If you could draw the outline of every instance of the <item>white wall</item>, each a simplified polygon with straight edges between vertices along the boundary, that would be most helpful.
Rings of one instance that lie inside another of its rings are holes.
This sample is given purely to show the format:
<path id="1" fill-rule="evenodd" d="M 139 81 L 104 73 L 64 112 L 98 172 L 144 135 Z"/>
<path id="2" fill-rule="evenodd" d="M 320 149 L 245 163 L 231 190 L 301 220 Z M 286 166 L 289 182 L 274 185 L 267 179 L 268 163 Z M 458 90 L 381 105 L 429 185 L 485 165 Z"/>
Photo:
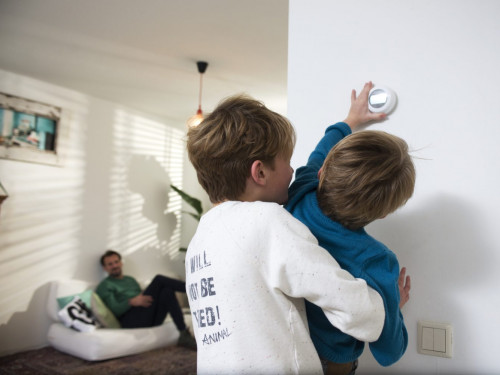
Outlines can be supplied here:
<path id="1" fill-rule="evenodd" d="M 409 203 L 393 215 L 368 226 L 367 231 L 387 244 L 399 257 L 401 265 L 407 266 L 412 278 L 411 300 L 403 309 L 409 334 L 409 345 L 405 356 L 391 368 L 381 368 L 367 352 L 362 356 L 359 374 L 389 373 L 396 374 L 487 374 L 500 373 L 498 360 L 500 323 L 499 264 L 500 257 L 497 235 L 499 205 L 500 115 L 500 49 L 500 2 L 493 0 L 428 1 L 370 0 L 337 1 L 321 0 L 290 0 L 288 109 L 290 118 L 297 130 L 299 139 L 293 160 L 294 168 L 302 164 L 328 124 L 345 118 L 349 106 L 350 90 L 355 87 L 359 91 L 367 80 L 392 87 L 398 93 L 399 105 L 388 121 L 371 127 L 393 133 L 405 139 L 413 150 L 417 172 L 416 192 Z M 450 359 L 420 355 L 416 350 L 418 320 L 428 320 L 451 323 L 454 328 L 454 357 Z"/>
<path id="2" fill-rule="evenodd" d="M 49 281 L 61 278 L 76 278 L 98 282 L 104 275 L 99 264 L 99 256 L 109 247 L 123 253 L 125 261 L 124 271 L 141 279 L 152 278 L 156 272 L 184 279 L 184 254 L 177 252 L 180 246 L 186 246 L 189 238 L 181 239 L 181 221 L 186 220 L 180 213 L 181 199 L 175 192 L 169 190 L 170 182 L 183 188 L 185 155 L 183 124 L 178 125 L 136 112 L 131 109 L 26 77 L 0 70 L 0 92 L 6 93 L 62 107 L 67 119 L 62 126 L 63 136 L 60 150 L 66 156 L 60 167 L 0 159 L 0 180 L 11 196 L 2 204 L 0 215 L 0 356 L 45 345 L 48 322 L 45 308 Z M 184 186 L 189 193 L 193 191 L 192 172 L 186 181 L 192 186 Z"/>

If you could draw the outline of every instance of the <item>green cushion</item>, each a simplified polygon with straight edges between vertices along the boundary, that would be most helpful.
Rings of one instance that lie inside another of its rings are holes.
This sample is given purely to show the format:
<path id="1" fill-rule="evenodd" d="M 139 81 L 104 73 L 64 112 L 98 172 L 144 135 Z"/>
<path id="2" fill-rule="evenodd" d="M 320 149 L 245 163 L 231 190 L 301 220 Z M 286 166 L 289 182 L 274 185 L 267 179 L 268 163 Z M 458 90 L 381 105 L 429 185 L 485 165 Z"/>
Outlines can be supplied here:
<path id="1" fill-rule="evenodd" d="M 82 293 L 57 298 L 57 301 L 60 309 L 64 308 L 67 305 L 73 300 L 75 296 L 78 296 L 84 302 L 87 307 L 91 308 L 91 297 L 94 291 L 90 290 L 85 290 L 87 291 L 81 292 Z"/>
<path id="2" fill-rule="evenodd" d="M 96 293 L 93 293 L 91 299 L 91 309 L 94 315 L 101 325 L 105 328 L 122 328 L 119 322 L 117 319 Z"/>

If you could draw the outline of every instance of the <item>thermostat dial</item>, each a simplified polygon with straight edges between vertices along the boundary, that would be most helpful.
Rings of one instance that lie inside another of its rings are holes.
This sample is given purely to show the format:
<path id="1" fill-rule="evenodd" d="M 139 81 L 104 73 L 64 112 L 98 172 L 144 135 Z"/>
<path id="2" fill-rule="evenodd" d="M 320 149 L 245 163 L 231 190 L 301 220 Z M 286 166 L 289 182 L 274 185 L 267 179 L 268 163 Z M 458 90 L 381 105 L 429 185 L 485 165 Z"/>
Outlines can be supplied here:
<path id="1" fill-rule="evenodd" d="M 376 113 L 382 112 L 388 114 L 395 108 L 397 101 L 397 96 L 393 90 L 385 86 L 375 86 L 370 90 L 368 98 L 368 106 L 370 111 Z"/>

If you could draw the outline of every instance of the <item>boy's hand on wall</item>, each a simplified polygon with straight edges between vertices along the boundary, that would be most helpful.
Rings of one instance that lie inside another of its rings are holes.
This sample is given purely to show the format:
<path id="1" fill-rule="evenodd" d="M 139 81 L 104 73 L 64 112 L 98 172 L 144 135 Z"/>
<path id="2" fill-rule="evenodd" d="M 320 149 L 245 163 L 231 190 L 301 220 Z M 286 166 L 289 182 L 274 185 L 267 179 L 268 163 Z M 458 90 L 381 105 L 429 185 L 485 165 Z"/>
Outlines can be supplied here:
<path id="1" fill-rule="evenodd" d="M 403 267 L 400 272 L 398 280 L 398 284 L 400 296 L 400 305 L 399 303 L 400 310 L 408 301 L 410 297 L 409 294 L 411 287 L 411 281 L 410 276 L 406 276 L 406 267 Z"/>
<path id="2" fill-rule="evenodd" d="M 351 93 L 351 106 L 347 118 L 343 122 L 347 123 L 353 132 L 363 125 L 371 121 L 380 121 L 386 118 L 387 115 L 384 113 L 373 113 L 369 111 L 368 106 L 368 96 L 370 91 L 374 84 L 370 81 L 364 85 L 364 86 L 358 98 L 356 95 L 356 90 L 353 89 Z"/>

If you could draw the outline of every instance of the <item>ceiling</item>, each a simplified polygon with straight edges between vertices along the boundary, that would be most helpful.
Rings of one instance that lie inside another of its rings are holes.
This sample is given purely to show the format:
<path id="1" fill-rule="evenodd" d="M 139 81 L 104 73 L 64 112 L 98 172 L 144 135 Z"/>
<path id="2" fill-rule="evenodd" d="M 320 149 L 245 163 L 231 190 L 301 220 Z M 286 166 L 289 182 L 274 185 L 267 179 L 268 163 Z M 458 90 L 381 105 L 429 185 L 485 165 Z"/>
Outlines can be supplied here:
<path id="1" fill-rule="evenodd" d="M 288 0 L 80 0 L 0 0 L 0 69 L 32 77 L 166 118 L 181 126 L 197 109 L 200 78 L 196 65 L 196 60 L 205 60 L 210 64 L 203 78 L 202 105 L 204 112 L 209 112 L 224 97 L 238 93 L 246 93 L 262 101 L 273 110 L 286 114 L 288 18 Z"/>

